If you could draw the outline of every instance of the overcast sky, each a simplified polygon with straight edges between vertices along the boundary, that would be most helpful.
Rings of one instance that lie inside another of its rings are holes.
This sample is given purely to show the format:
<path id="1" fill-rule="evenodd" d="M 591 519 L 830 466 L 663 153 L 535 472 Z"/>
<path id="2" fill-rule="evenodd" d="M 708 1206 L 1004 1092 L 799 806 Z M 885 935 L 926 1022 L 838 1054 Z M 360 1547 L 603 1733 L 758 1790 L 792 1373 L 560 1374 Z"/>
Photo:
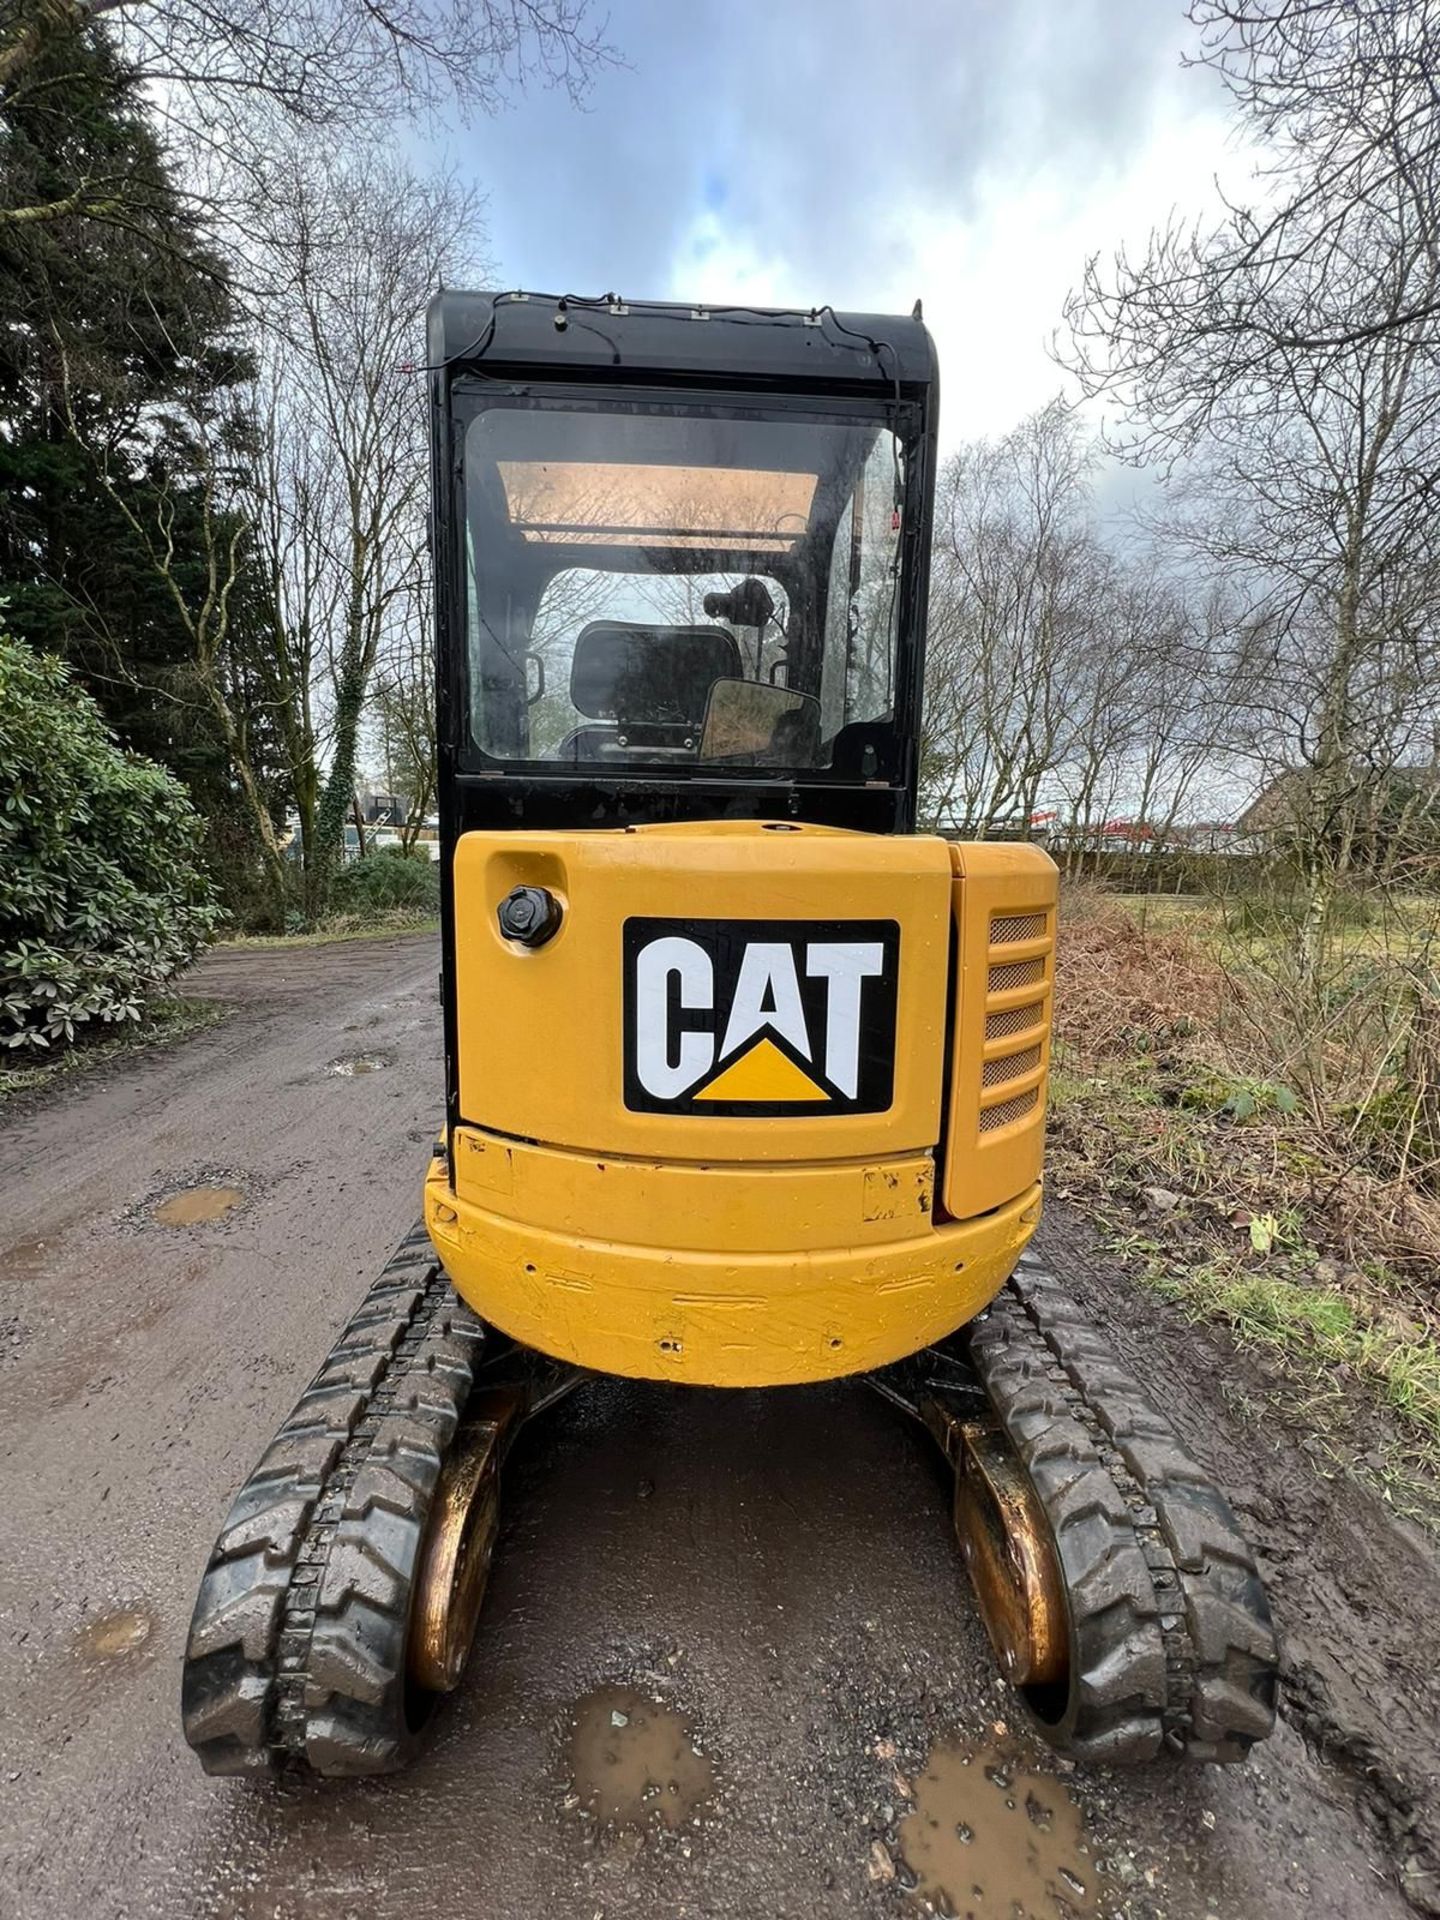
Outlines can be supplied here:
<path id="1" fill-rule="evenodd" d="M 1222 97 L 1210 74 L 1180 69 L 1191 32 L 1176 0 L 634 0 L 610 0 L 608 33 L 627 65 L 600 75 L 583 111 L 560 94 L 532 88 L 499 117 L 454 130 L 443 143 L 446 156 L 485 191 L 499 282 L 541 290 L 908 311 L 918 295 L 941 348 L 945 442 L 1005 429 L 1064 384 L 1046 350 L 1087 254 L 1141 241 L 1174 207 L 1191 214 L 1212 203 L 1214 173 L 1236 174 Z"/>

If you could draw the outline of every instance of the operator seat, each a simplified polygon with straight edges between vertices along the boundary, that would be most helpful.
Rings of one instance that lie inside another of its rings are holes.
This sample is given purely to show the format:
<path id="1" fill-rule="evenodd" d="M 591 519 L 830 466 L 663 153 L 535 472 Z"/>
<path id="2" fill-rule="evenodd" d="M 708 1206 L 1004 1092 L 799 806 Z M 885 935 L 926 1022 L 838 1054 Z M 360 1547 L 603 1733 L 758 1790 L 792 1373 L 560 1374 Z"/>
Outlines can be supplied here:
<path id="1" fill-rule="evenodd" d="M 589 760 L 650 755 L 688 757 L 702 726 L 711 688 L 718 680 L 744 677 L 740 649 L 733 633 L 721 626 L 682 627 L 596 620 L 583 628 L 576 641 L 570 675 L 570 703 L 588 722 L 572 729 L 556 748 L 557 759 Z"/>

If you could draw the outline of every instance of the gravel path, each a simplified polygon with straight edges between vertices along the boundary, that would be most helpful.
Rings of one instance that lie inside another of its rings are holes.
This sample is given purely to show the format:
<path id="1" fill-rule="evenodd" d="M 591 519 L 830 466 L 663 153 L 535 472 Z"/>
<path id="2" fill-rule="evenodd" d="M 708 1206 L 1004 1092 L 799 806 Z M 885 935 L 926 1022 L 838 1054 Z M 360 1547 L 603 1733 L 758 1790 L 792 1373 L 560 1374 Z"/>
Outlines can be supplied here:
<path id="1" fill-rule="evenodd" d="M 472 1668 L 428 1755 L 404 1777 L 356 1786 L 285 1788 L 205 1779 L 178 1734 L 178 1669 L 196 1581 L 227 1501 L 417 1208 L 420 1176 L 442 1103 L 435 942 L 416 938 L 212 956 L 192 989 L 236 1003 L 224 1024 L 190 1041 L 73 1081 L 0 1131 L 0 1915 L 357 1920 L 879 1916 L 918 1911 L 903 1853 L 914 1797 L 952 1827 L 989 1748 L 1042 1776 L 1080 1871 L 1102 1862 L 1101 1909 L 1159 1920 L 1381 1920 L 1410 1911 L 1398 1888 L 1407 1861 L 1420 1900 L 1425 1799 L 1436 1800 L 1434 1652 L 1440 1593 L 1433 1556 L 1354 1493 L 1318 1482 L 1306 1455 L 1256 1422 L 1235 1357 L 1134 1298 L 1072 1220 L 1047 1223 L 1048 1250 L 1167 1399 L 1189 1442 L 1232 1492 L 1274 1584 L 1293 1671 L 1277 1735 L 1244 1769 L 1067 1774 L 1022 1737 L 965 1594 L 940 1471 L 922 1444 L 861 1386 L 730 1394 L 593 1382 L 524 1437 L 511 1468 L 500 1556 Z M 674 1711 L 632 1717 L 696 1783 L 685 1817 L 650 1833 L 596 1828 L 585 1807 L 617 1701 L 645 1699 Z M 1011 1916 L 1004 1847 L 994 1845 L 976 1914 Z M 178 1209 L 191 1225 L 162 1225 L 153 1210 L 197 1184 L 235 1197 Z"/>

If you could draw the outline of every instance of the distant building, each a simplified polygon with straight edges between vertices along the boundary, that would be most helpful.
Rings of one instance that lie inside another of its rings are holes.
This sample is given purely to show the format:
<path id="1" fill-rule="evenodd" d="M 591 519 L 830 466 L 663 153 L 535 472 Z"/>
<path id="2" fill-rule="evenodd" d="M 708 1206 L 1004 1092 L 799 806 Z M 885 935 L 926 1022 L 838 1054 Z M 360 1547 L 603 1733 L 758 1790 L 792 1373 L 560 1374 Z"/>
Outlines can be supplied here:
<path id="1" fill-rule="evenodd" d="M 371 791 L 358 793 L 357 798 L 363 822 L 367 826 L 398 828 L 405 824 L 408 811 L 405 800 L 399 795 Z"/>
<path id="2" fill-rule="evenodd" d="M 1433 852 L 1440 844 L 1440 765 L 1397 766 L 1384 775 L 1358 769 L 1354 777 L 1354 789 L 1366 795 L 1365 814 L 1359 825 L 1361 841 L 1370 841 L 1373 855 L 1392 850 L 1397 840 L 1411 843 L 1413 851 Z M 1316 811 L 1310 792 L 1315 776 L 1312 768 L 1286 769 L 1269 781 L 1239 819 L 1236 829 L 1251 849 L 1280 850 Z"/>
<path id="3" fill-rule="evenodd" d="M 1186 851 L 1226 855 L 1249 851 L 1244 833 L 1238 823 L 1220 822 L 1194 822 L 1170 828 L 1167 844 Z"/>

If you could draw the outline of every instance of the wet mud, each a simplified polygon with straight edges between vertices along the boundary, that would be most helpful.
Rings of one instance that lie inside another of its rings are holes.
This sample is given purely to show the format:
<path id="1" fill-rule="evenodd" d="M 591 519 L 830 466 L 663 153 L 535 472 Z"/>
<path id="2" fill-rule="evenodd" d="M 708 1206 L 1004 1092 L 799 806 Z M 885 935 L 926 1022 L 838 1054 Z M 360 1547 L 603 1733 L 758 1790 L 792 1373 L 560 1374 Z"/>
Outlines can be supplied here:
<path id="1" fill-rule="evenodd" d="M 88 1622 L 75 1637 L 76 1652 L 84 1662 L 108 1662 L 138 1654 L 150 1640 L 154 1629 L 154 1621 L 148 1612 L 139 1608 L 121 1608 L 99 1615 Z"/>
<path id="2" fill-rule="evenodd" d="M 263 1172 L 235 1161 L 223 1163 L 172 1160 L 163 1154 L 154 1176 L 108 1219 L 104 1207 L 98 1207 L 82 1223 L 91 1258 L 116 1228 L 123 1237 L 136 1236 L 154 1243 L 157 1238 L 173 1237 L 178 1246 L 179 1236 L 156 1235 L 155 1228 L 182 1229 L 210 1226 L 225 1228 L 265 1196 L 277 1177 L 272 1169 Z M 203 1244 L 206 1237 L 198 1235 L 196 1244 Z"/>
<path id="3" fill-rule="evenodd" d="M 915 1897 L 931 1912 L 964 1920 L 1065 1920 L 1102 1913 L 1099 1878 L 1083 1815 L 1065 1779 L 1033 1770 L 1012 1749 L 954 1741 L 936 1747 L 914 1780 L 914 1805 L 898 1824 L 898 1848 L 916 1880 Z"/>
<path id="4" fill-rule="evenodd" d="M 196 1584 L 226 1508 L 388 1253 L 414 1220 L 443 1090 L 434 941 L 410 940 L 215 955 L 193 990 L 235 1005 L 224 1026 L 69 1089 L 0 1126 L 0 1317 L 24 1314 L 0 1398 L 0 1915 L 40 1920 L 725 1920 L 896 1920 L 941 1904 L 976 1857 L 974 1885 L 1024 1900 L 974 1848 L 1037 1861 L 1046 1899 L 1069 1870 L 1120 1920 L 1404 1920 L 1430 1899 L 1428 1824 L 1440 1802 L 1440 1689 L 1433 1654 L 1440 1588 L 1433 1552 L 1313 1461 L 1259 1409 L 1245 1359 L 1153 1307 L 1052 1208 L 1046 1246 L 1237 1502 L 1271 1584 L 1291 1666 L 1276 1736 L 1239 1769 L 1062 1770 L 1024 1731 L 969 1599 L 938 1454 L 859 1384 L 730 1395 L 594 1380 L 522 1434 L 507 1464 L 498 1553 L 469 1671 L 410 1771 L 383 1781 L 313 1785 L 205 1779 L 179 1736 L 179 1667 Z M 246 1204 L 213 1223 L 167 1231 L 151 1210 L 197 1185 L 242 1190 Z M 390 1064 L 339 1088 L 326 1068 L 359 1049 Z M 974 1757 L 997 1742 L 1018 1769 L 1002 1791 Z"/>
<path id="5" fill-rule="evenodd" d="M 714 1799 L 715 1781 L 712 1759 L 698 1748 L 692 1726 L 680 1712 L 628 1686 L 609 1686 L 596 1689 L 576 1706 L 565 1749 L 568 1780 L 567 1808 L 573 1801 L 603 1827 L 642 1829 L 662 1825 L 673 1830 L 698 1819 Z"/>
<path id="6" fill-rule="evenodd" d="M 184 1227 L 217 1222 L 224 1219 L 242 1205 L 245 1198 L 243 1190 L 237 1187 L 201 1185 L 182 1190 L 152 1209 L 152 1217 L 163 1226 Z"/>
<path id="7" fill-rule="evenodd" d="M 1256 1553 L 1282 1640 L 1281 1731 L 1319 1757 L 1335 1784 L 1347 1783 L 1384 1855 L 1381 1882 L 1420 1914 L 1440 1917 L 1440 1662 L 1435 1661 L 1436 1620 L 1440 1618 L 1440 1544 L 1397 1516 L 1326 1454 L 1313 1433 L 1287 1422 L 1261 1367 L 1219 1331 L 1184 1326 L 1138 1288 L 1102 1251 L 1092 1230 L 1067 1209 L 1052 1207 L 1040 1235 L 1041 1249 L 1062 1266 L 1078 1302 L 1106 1327 L 1120 1355 L 1164 1405 L 1187 1443 L 1227 1492 Z M 1278 1738 L 1258 1758 L 1262 1767 L 1280 1742 Z M 1276 1872 L 1288 1872 L 1282 1849 Z"/>
<path id="8" fill-rule="evenodd" d="M 52 1232 L 27 1237 L 0 1250 L 0 1274 L 9 1279 L 22 1280 L 43 1273 L 48 1262 L 53 1261 L 60 1234 Z"/>

